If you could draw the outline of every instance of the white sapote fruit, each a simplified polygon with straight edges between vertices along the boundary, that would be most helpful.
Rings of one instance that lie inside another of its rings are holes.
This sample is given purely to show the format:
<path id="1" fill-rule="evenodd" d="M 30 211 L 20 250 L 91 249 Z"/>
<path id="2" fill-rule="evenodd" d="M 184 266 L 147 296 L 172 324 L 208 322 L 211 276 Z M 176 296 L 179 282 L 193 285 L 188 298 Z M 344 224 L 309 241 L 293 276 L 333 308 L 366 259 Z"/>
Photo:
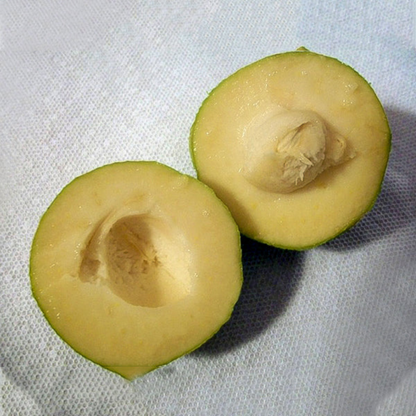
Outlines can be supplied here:
<path id="1" fill-rule="evenodd" d="M 332 239 L 352 226 L 371 209 L 379 193 L 387 165 L 390 150 L 391 134 L 383 107 L 370 85 L 355 70 L 335 59 L 300 48 L 299 50 L 270 56 L 241 69 L 220 83 L 203 102 L 191 129 L 190 148 L 198 178 L 210 186 L 229 208 L 242 233 L 256 240 L 281 248 L 300 250 L 311 248 Z"/>
<path id="2" fill-rule="evenodd" d="M 86 358 L 129 379 L 144 374 L 197 348 L 216 333 L 229 318 L 240 293 L 242 280 L 240 233 L 229 211 L 209 187 L 197 180 L 156 162 L 123 162 L 104 166 L 77 178 L 63 189 L 42 217 L 33 242 L 30 263 L 31 283 L 33 294 L 46 318 L 61 338 Z"/>

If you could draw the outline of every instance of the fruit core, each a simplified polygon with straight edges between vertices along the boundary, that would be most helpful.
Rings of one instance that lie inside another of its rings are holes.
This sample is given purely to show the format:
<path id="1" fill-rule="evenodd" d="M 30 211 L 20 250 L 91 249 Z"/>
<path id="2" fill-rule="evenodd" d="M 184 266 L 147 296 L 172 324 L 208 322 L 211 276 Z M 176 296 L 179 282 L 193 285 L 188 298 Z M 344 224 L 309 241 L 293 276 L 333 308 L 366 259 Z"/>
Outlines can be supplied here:
<path id="1" fill-rule="evenodd" d="M 191 291 L 191 274 L 189 270 L 190 259 L 188 250 L 184 241 L 178 235 L 177 231 L 164 220 L 149 214 L 140 214 L 123 216 L 116 219 L 111 215 L 97 226 L 93 232 L 82 253 L 82 259 L 79 271 L 79 278 L 84 282 L 107 285 L 114 294 L 126 302 L 138 306 L 154 308 L 160 307 L 174 303 L 187 296 Z"/>
<path id="2" fill-rule="evenodd" d="M 253 118 L 243 131 L 243 140 L 245 148 L 244 166 L 242 172 L 247 181 L 258 188 L 271 192 L 282 193 L 289 193 L 301 188 L 311 182 L 321 173 L 329 167 L 341 164 L 355 155 L 348 147 L 346 139 L 329 126 L 316 112 L 308 110 L 289 110 L 279 106 L 274 106 Z"/>

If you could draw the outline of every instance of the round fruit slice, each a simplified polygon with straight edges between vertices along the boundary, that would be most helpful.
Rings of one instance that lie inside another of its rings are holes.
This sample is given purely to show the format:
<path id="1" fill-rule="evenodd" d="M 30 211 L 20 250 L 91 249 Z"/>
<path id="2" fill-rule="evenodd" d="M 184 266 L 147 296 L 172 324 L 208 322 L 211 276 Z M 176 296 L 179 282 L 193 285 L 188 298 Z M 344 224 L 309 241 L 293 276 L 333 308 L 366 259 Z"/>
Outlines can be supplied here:
<path id="1" fill-rule="evenodd" d="M 254 239 L 277 247 L 300 250 L 317 246 L 340 234 L 358 221 L 372 206 L 379 192 L 389 157 L 391 135 L 385 112 L 370 85 L 354 70 L 335 59 L 310 52 L 303 48 L 297 51 L 270 56 L 241 69 L 219 84 L 204 101 L 197 115 L 191 131 L 190 144 L 193 160 L 199 179 L 209 185 L 228 206 L 242 233 Z"/>
<path id="2" fill-rule="evenodd" d="M 127 378 L 132 379 L 195 349 L 216 333 L 229 318 L 240 293 L 242 278 L 240 239 L 238 229 L 228 210 L 211 189 L 199 181 L 156 162 L 124 162 L 105 166 L 79 177 L 65 187 L 42 217 L 32 245 L 30 271 L 33 294 L 49 323 L 64 340 L 83 356 Z"/>

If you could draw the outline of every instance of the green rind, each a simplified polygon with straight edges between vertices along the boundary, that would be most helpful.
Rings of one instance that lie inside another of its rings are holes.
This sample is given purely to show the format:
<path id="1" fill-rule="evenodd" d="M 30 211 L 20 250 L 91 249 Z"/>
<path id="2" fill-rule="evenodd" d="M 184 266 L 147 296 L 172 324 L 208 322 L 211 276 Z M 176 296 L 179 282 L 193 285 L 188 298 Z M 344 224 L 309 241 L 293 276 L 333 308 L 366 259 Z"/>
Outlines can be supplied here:
<path id="1" fill-rule="evenodd" d="M 117 374 L 129 381 L 133 380 L 170 363 L 194 351 L 200 347 L 213 337 L 231 317 L 235 306 L 238 301 L 238 296 L 229 314 L 210 336 L 196 346 L 185 352 L 165 362 L 156 364 L 149 365 L 149 370 L 136 376 L 128 377 L 117 371 L 113 367 L 144 367 L 146 366 L 138 363 L 131 366 L 123 366 L 103 364 L 84 355 L 72 346 L 54 327 L 49 320 L 42 306 L 39 302 L 35 294 L 33 281 L 32 260 L 38 234 L 44 220 L 57 199 L 75 182 L 83 178 L 84 176 L 113 165 L 122 164 L 155 164 L 161 166 L 186 177 L 191 180 L 196 181 L 215 197 L 229 215 L 231 221 L 234 223 L 236 234 L 240 235 L 239 229 L 233 218 L 229 209 L 222 200 L 218 198 L 213 190 L 207 185 L 198 179 L 189 175 L 180 172 L 162 163 L 155 161 L 126 161 L 122 162 L 115 162 L 111 164 L 104 165 L 78 176 L 62 188 L 44 213 L 41 217 L 30 248 L 29 265 L 30 288 L 32 296 L 35 300 L 45 319 L 54 332 L 74 351 L 81 356 L 91 362 L 109 371 Z M 237 254 L 239 255 L 240 271 L 240 293 L 243 283 L 243 273 L 242 256 L 241 239 L 238 237 L 238 247 Z"/>
<path id="2" fill-rule="evenodd" d="M 342 229 L 331 236 L 314 244 L 306 246 L 286 246 L 262 239 L 248 233 L 243 232 L 240 226 L 240 232 L 247 237 L 264 244 L 281 249 L 297 251 L 303 251 L 315 248 L 328 242 L 336 238 L 350 229 L 362 219 L 373 207 L 381 190 L 388 164 L 389 156 L 392 144 L 392 135 L 390 126 L 382 104 L 380 100 L 369 82 L 359 73 L 355 69 L 336 58 L 313 52 L 302 46 L 296 50 L 277 54 L 270 55 L 247 65 L 241 68 L 220 82 L 216 87 L 211 90 L 200 106 L 190 130 L 189 147 L 192 162 L 196 171 L 198 180 L 202 180 L 200 176 L 197 164 L 194 146 L 194 131 L 204 106 L 215 92 L 218 89 L 227 83 L 232 81 L 234 77 L 248 68 L 259 64 L 267 60 L 274 59 L 279 56 L 299 53 L 323 56 L 328 59 L 333 60 L 350 69 L 367 84 L 369 88 L 373 93 L 383 112 L 387 128 L 388 142 L 387 157 L 384 169 L 379 186 L 370 203 L 363 211 L 361 215 L 354 219 Z"/>

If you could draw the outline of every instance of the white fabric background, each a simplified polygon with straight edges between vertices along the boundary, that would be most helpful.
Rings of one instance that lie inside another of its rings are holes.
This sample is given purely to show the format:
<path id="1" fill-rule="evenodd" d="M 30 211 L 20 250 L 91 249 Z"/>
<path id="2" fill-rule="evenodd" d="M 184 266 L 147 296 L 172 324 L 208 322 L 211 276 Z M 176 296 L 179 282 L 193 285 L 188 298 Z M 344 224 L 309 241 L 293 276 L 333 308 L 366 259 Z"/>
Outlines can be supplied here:
<path id="1" fill-rule="evenodd" d="M 5 1 L 1 3 L 0 44 L 0 415 L 276 415 L 291 416 L 360 415 L 399 416 L 416 415 L 416 144 L 416 58 L 415 11 L 411 0 L 326 1 L 314 0 L 272 1 L 167 0 Z M 355 228 L 322 247 L 303 253 L 281 251 L 243 238 L 245 281 L 243 292 L 231 321 L 210 341 L 199 350 L 133 382 L 127 382 L 78 356 L 51 331 L 31 296 L 28 272 L 29 248 L 40 217 L 62 187 L 77 176 L 104 164 L 125 160 L 156 160 L 195 176 L 188 150 L 189 129 L 201 102 L 218 82 L 243 66 L 268 55 L 301 47 L 334 56 L 356 68 L 373 86 L 386 109 L 393 133 L 393 148 L 384 186 L 374 209 Z"/>

